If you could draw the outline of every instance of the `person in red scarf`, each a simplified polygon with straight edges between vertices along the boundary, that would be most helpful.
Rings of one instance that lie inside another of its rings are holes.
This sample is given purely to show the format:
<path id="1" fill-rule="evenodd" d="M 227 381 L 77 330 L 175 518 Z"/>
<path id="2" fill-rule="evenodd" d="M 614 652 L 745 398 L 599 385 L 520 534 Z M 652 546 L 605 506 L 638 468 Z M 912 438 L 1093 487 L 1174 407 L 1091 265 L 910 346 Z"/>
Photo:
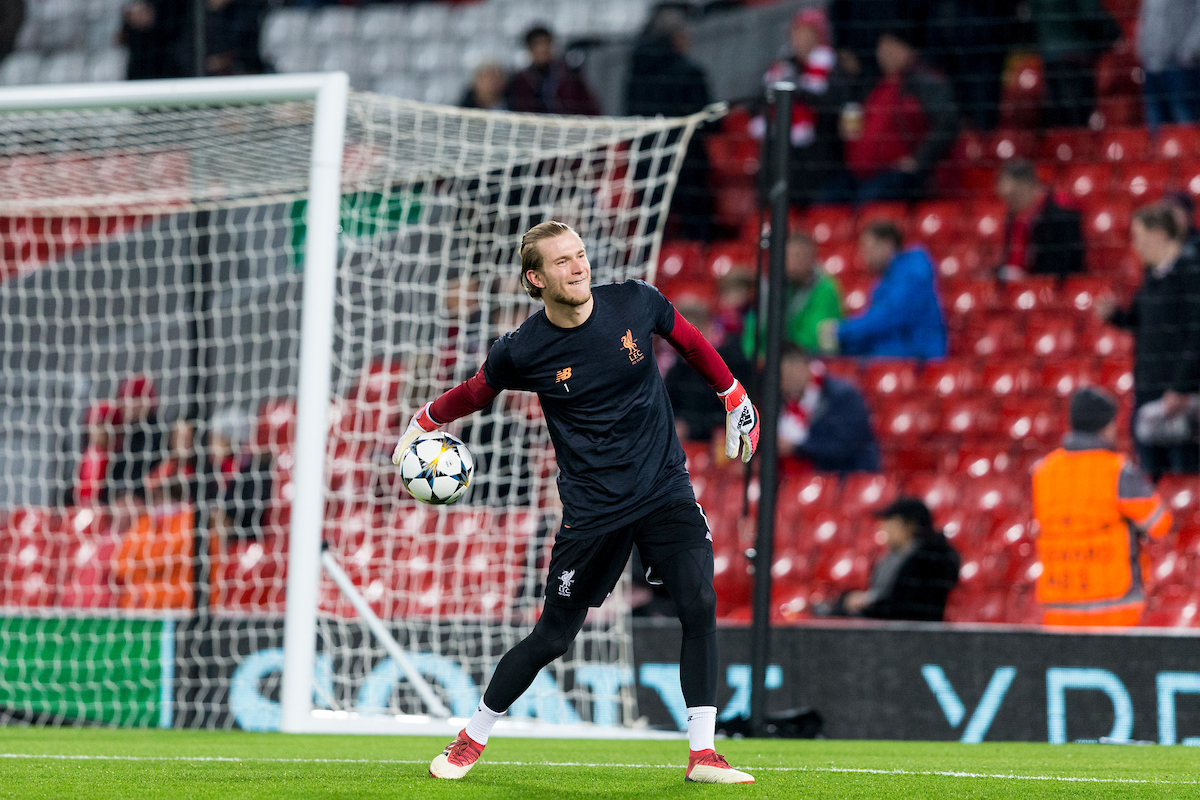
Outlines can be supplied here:
<path id="1" fill-rule="evenodd" d="M 803 349 L 787 342 L 784 346 L 780 368 L 780 386 L 783 400 L 778 428 L 779 450 L 783 471 L 787 474 L 803 473 L 811 469 L 844 473 L 854 471 L 879 472 L 881 454 L 870 423 L 869 412 L 862 396 L 853 385 L 827 374 L 822 362 L 811 360 Z"/>
<path id="2" fill-rule="evenodd" d="M 957 112 L 951 87 L 944 77 L 924 65 L 912 43 L 912 32 L 907 29 L 898 29 L 880 35 L 875 56 L 882 73 L 863 103 L 861 123 L 842 124 L 846 163 L 858 184 L 856 195 L 858 202 L 885 200 L 912 200 L 922 196 L 933 169 L 950 148 L 957 134 Z"/>
<path id="3" fill-rule="evenodd" d="M 1003 250 L 997 276 L 1002 280 L 1015 280 L 1030 275 L 1052 275 L 1060 278 L 1084 271 L 1084 247 L 1080 212 L 1068 207 L 1041 184 L 1032 163 L 1021 159 L 1014 159 L 1004 163 L 997 181 L 996 190 L 1008 209 Z"/>
<path id="4" fill-rule="evenodd" d="M 790 132 L 791 146 L 789 190 L 792 202 L 802 205 L 812 202 L 834 202 L 848 199 L 847 190 L 848 184 L 838 129 L 840 116 L 849 98 L 848 82 L 837 62 L 836 54 L 830 44 L 830 30 L 827 15 L 822 9 L 810 8 L 799 11 L 792 19 L 788 44 L 780 58 L 769 66 L 763 77 L 764 86 L 769 86 L 779 81 L 790 81 L 796 86 Z M 760 115 L 750 122 L 749 132 L 755 139 L 765 135 L 765 119 Z"/>
<path id="5" fill-rule="evenodd" d="M 115 463 L 114 451 L 118 449 L 120 444 L 116 429 L 121 423 L 121 411 L 115 404 L 101 401 L 91 405 L 85 416 L 85 446 L 79 463 L 74 490 L 74 504 L 81 506 L 91 506 L 108 504 L 110 497 L 110 481 Z"/>

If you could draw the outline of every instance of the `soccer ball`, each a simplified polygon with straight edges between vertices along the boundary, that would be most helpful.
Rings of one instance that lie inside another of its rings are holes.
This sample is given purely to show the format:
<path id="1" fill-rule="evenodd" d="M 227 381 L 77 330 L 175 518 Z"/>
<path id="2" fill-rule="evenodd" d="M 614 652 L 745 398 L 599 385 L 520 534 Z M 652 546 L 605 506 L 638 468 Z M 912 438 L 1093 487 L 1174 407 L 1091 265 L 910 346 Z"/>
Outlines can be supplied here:
<path id="1" fill-rule="evenodd" d="M 417 438 L 401 457 L 400 466 L 401 479 L 410 494 L 417 499 L 428 504 L 441 505 L 455 502 L 463 496 L 469 487 L 474 471 L 473 457 L 463 442 L 453 435 L 443 432 L 425 433 Z"/>

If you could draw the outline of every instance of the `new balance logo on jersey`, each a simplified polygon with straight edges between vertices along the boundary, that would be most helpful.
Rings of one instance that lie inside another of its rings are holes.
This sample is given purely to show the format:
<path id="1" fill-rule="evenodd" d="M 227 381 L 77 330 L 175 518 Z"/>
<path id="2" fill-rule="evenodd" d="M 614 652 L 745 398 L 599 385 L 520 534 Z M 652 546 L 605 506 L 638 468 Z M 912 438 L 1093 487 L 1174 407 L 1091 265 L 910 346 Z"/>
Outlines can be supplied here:
<path id="1" fill-rule="evenodd" d="M 566 367 L 568 368 L 561 369 L 556 372 L 556 383 L 560 382 L 564 382 L 570 379 L 572 375 L 572 367 Z"/>
<path id="2" fill-rule="evenodd" d="M 570 592 L 575 570 L 564 570 L 560 577 L 560 585 L 558 591 L 561 597 L 570 597 Z"/>
<path id="3" fill-rule="evenodd" d="M 643 354 L 638 347 L 636 341 L 633 336 L 631 329 L 627 329 L 626 334 L 622 337 L 621 342 L 622 346 L 627 350 L 631 364 L 637 364 L 644 358 Z"/>

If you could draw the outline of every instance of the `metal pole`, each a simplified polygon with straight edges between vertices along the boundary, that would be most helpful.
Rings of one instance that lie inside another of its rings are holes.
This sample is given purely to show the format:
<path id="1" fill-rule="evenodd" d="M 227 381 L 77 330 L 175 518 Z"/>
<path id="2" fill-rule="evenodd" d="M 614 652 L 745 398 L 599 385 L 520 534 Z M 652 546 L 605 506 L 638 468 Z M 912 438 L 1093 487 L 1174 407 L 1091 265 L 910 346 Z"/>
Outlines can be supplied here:
<path id="1" fill-rule="evenodd" d="M 206 75 L 205 63 L 207 54 L 206 49 L 206 23 L 207 17 L 206 0 L 191 0 L 192 53 L 191 76 L 199 78 Z"/>
<path id="2" fill-rule="evenodd" d="M 761 416 L 759 456 L 761 493 L 759 502 L 754 562 L 755 576 L 751 652 L 752 659 L 751 708 L 751 729 L 754 736 L 763 735 L 766 700 L 765 678 L 770 648 L 770 610 L 774 523 L 777 488 L 777 428 L 780 405 L 780 378 L 779 373 L 785 309 L 784 285 L 789 196 L 788 173 L 790 150 L 790 133 L 794 84 L 780 81 L 769 88 L 774 102 L 773 154 L 768 195 L 771 208 L 771 221 L 767 305 L 765 360 L 759 409 Z"/>

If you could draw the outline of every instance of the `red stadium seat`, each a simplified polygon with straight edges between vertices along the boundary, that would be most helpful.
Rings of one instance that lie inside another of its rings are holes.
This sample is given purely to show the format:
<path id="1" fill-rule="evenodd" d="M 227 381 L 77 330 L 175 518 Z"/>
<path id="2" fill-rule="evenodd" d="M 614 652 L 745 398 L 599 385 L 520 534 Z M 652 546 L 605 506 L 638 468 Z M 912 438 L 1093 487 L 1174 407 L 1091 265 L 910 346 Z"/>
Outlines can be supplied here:
<path id="1" fill-rule="evenodd" d="M 265 400 L 261 406 L 256 428 L 255 441 L 258 447 L 267 448 L 274 454 L 291 449 L 294 444 L 296 409 L 296 401 L 291 399 Z"/>
<path id="2" fill-rule="evenodd" d="M 822 261 L 822 267 L 827 273 L 844 282 L 849 276 L 862 277 L 865 281 L 870 279 L 865 275 L 866 267 L 860 256 L 857 243 L 851 241 L 838 241 L 819 246 L 819 255 Z"/>
<path id="3" fill-rule="evenodd" d="M 905 494 L 920 498 L 934 515 L 957 506 L 959 498 L 959 485 L 953 478 L 940 474 L 919 474 L 910 476 L 905 485 Z"/>
<path id="4" fill-rule="evenodd" d="M 956 280 L 947 282 L 942 286 L 943 306 L 949 316 L 958 316 L 994 310 L 999 307 L 999 300 L 994 281 L 984 280 Z"/>
<path id="5" fill-rule="evenodd" d="M 901 359 L 873 359 L 866 362 L 861 372 L 861 388 L 871 396 L 900 397 L 908 395 L 915 389 L 917 382 L 918 363 L 913 360 Z"/>
<path id="6" fill-rule="evenodd" d="M 973 240 L 960 238 L 950 242 L 943 243 L 932 251 L 939 276 L 945 280 L 984 278 L 995 266 L 996 259 L 993 255 L 994 249 Z"/>
<path id="7" fill-rule="evenodd" d="M 1107 360 L 1112 359 L 1126 360 L 1132 358 L 1133 350 L 1133 341 L 1130 333 L 1110 326 L 1104 326 L 1096 328 L 1087 328 L 1081 333 L 1079 341 L 1079 352 L 1092 354 Z"/>
<path id="8" fill-rule="evenodd" d="M 1023 339 L 1016 320 L 1010 315 L 989 316 L 979 324 L 970 326 L 963 334 L 961 342 L 965 349 L 957 355 L 971 355 L 987 359 L 1004 357 L 1022 353 Z"/>
<path id="9" fill-rule="evenodd" d="M 965 222 L 962 212 L 962 204 L 954 201 L 929 201 L 918 204 L 913 213 L 911 226 L 913 237 L 934 251 L 939 251 L 960 237 L 963 231 Z"/>
<path id="10" fill-rule="evenodd" d="M 889 472 L 908 473 L 938 470 L 943 454 L 941 442 L 916 442 L 903 446 L 891 446 L 885 443 L 882 449 L 882 454 L 884 470 Z"/>
<path id="11" fill-rule="evenodd" d="M 1018 312 L 1025 312 L 1058 309 L 1061 305 L 1057 291 L 1057 279 L 1050 277 L 1031 277 L 1005 283 L 1005 304 L 1008 309 Z"/>
<path id="12" fill-rule="evenodd" d="M 1001 402 L 1001 431 L 1016 444 L 1030 449 L 1058 443 L 1066 429 L 1065 411 L 1060 401 L 1048 402 L 1043 398 L 1010 397 Z"/>
<path id="13" fill-rule="evenodd" d="M 816 205 L 809 208 L 803 217 L 803 225 L 810 233 L 818 245 L 837 242 L 852 242 L 855 237 L 855 221 L 854 210 L 848 205 Z"/>
<path id="14" fill-rule="evenodd" d="M 906 204 L 902 202 L 886 201 L 876 201 L 863 204 L 857 208 L 856 223 L 856 235 L 860 235 L 871 223 L 883 220 L 892 222 L 899 227 L 903 235 L 908 236 L 908 209 Z"/>
<path id="15" fill-rule="evenodd" d="M 1089 246 L 1116 247 L 1125 247 L 1128 242 L 1131 211 L 1127 201 L 1113 201 L 1094 204 L 1084 213 L 1083 226 L 1085 241 Z"/>
<path id="16" fill-rule="evenodd" d="M 754 217 L 758 212 L 758 190 L 752 185 L 715 186 L 714 193 L 714 216 L 718 224 L 733 228 L 740 228 L 746 220 Z"/>
<path id="17" fill-rule="evenodd" d="M 696 242 L 675 241 L 662 244 L 659 254 L 656 280 L 682 279 L 687 280 L 707 279 L 709 275 L 705 270 L 702 260 L 703 256 L 703 244 Z"/>
<path id="18" fill-rule="evenodd" d="M 1060 293 L 1066 306 L 1082 313 L 1090 314 L 1097 298 L 1112 295 L 1112 288 L 1108 281 L 1100 278 L 1081 276 L 1073 276 L 1066 279 Z"/>
<path id="19" fill-rule="evenodd" d="M 1098 157 L 1113 162 L 1123 162 L 1136 161 L 1145 158 L 1150 151 L 1148 130 L 1144 128 L 1108 128 L 1101 136 L 1098 143 Z"/>
<path id="20" fill-rule="evenodd" d="M 830 589 L 833 596 L 852 590 L 866 590 L 869 585 L 871 563 L 868 557 L 851 549 L 832 552 L 817 563 L 812 574 L 813 581 Z"/>
<path id="21" fill-rule="evenodd" d="M 914 399 L 895 402 L 879 403 L 874 410 L 873 419 L 880 439 L 902 444 L 922 441 L 937 429 L 939 416 L 937 406 L 928 400 Z"/>
<path id="22" fill-rule="evenodd" d="M 59 579 L 60 553 L 62 541 L 58 535 L 59 519 L 54 510 L 34 507 L 21 507 L 11 511 L 0 547 L 0 606 L 23 607 L 47 607 L 56 604 Z"/>
<path id="23" fill-rule="evenodd" d="M 1111 165 L 1104 163 L 1083 163 L 1066 166 L 1061 173 L 1057 184 L 1071 199 L 1076 205 L 1089 206 L 1108 196 L 1114 182 Z"/>
<path id="24" fill-rule="evenodd" d="M 1171 180 L 1171 163 L 1163 161 L 1139 161 L 1126 164 L 1122 170 L 1122 179 L 1118 184 L 1121 194 L 1125 196 L 1136 206 L 1154 202 L 1161 198 Z"/>
<path id="25" fill-rule="evenodd" d="M 978 389 L 979 385 L 977 366 L 974 359 L 954 358 L 927 363 L 921 377 L 921 387 L 923 391 L 944 398 L 950 398 L 973 393 Z"/>
<path id="26" fill-rule="evenodd" d="M 1129 395 L 1133 390 L 1134 386 L 1132 362 L 1115 358 L 1111 359 L 1102 359 L 1096 374 L 1096 380 L 1097 384 L 1120 396 Z"/>
<path id="27" fill-rule="evenodd" d="M 1200 622 L 1200 593 L 1193 587 L 1170 586 L 1148 598 L 1140 625 L 1150 627 L 1181 628 L 1196 627 Z"/>
<path id="28" fill-rule="evenodd" d="M 261 542 L 256 540 L 229 540 L 227 551 L 219 552 L 212 569 L 215 586 L 210 598 L 213 608 L 220 611 L 281 613 L 284 609 L 284 594 L 286 583 L 286 536 L 266 535 Z"/>
<path id="29" fill-rule="evenodd" d="M 1094 382 L 1094 370 L 1092 360 L 1088 358 L 1073 358 L 1048 363 L 1043 366 L 1040 377 L 1040 385 L 1061 398 L 1068 398 L 1076 389 Z"/>
<path id="30" fill-rule="evenodd" d="M 990 151 L 989 155 L 993 158 L 1003 162 L 1014 158 L 1031 159 L 1036 156 L 1038 146 L 1037 137 L 1032 131 L 1024 130 L 1002 130 L 995 133 L 990 143 Z"/>
<path id="31" fill-rule="evenodd" d="M 1093 149 L 1094 133 L 1088 129 L 1076 128 L 1059 128 L 1047 131 L 1041 139 L 1039 156 L 1042 160 L 1066 164 L 1089 161 L 1094 158 Z"/>
<path id="32" fill-rule="evenodd" d="M 1021 483 L 1011 478 L 997 475 L 988 475 L 964 481 L 960 507 L 968 511 L 989 515 L 998 520 L 1012 510 L 1025 507 L 1029 488 Z"/>
<path id="33" fill-rule="evenodd" d="M 1182 160 L 1177 167 L 1177 172 L 1178 184 L 1194 198 L 1200 197 L 1200 161 L 1186 160 Z"/>
<path id="34" fill-rule="evenodd" d="M 740 242 L 726 242 L 711 246 L 704 261 L 704 269 L 706 274 L 714 278 L 720 278 L 737 268 L 752 269 L 755 263 L 756 255 L 755 249 L 751 245 Z"/>
<path id="35" fill-rule="evenodd" d="M 843 512 L 841 508 L 824 511 L 816 511 L 804 519 L 798 528 L 794 543 L 798 551 L 809 555 L 848 545 L 852 540 L 859 521 L 855 518 Z"/>
<path id="36" fill-rule="evenodd" d="M 869 304 L 872 288 L 875 282 L 874 278 L 867 276 L 848 275 L 842 279 L 843 297 L 843 304 L 845 311 L 849 314 L 855 314 L 865 309 Z"/>
<path id="37" fill-rule="evenodd" d="M 968 441 L 985 441 L 995 438 L 998 434 L 998 419 L 996 401 L 990 397 L 948 398 L 942 405 L 942 420 L 941 431 L 945 434 L 960 437 Z"/>
<path id="38" fill-rule="evenodd" d="M 976 202 L 971 206 L 966 233 L 971 236 L 982 246 L 988 246 L 994 248 L 998 252 L 1003 241 L 1007 211 L 1002 202 L 986 200 Z"/>
<path id="39" fill-rule="evenodd" d="M 713 586 L 716 592 L 719 616 L 750 601 L 753 587 L 753 575 L 750 570 L 750 564 L 738 547 L 723 547 L 715 553 Z"/>
<path id="40" fill-rule="evenodd" d="M 1200 131 L 1192 124 L 1169 124 L 1160 126 L 1156 134 L 1152 152 L 1152 156 L 1163 159 L 1184 159 L 1200 156 Z"/>
<path id="41" fill-rule="evenodd" d="M 120 535 L 111 529 L 111 517 L 107 512 L 85 508 L 69 511 L 64 522 L 64 544 L 56 573 L 60 582 L 56 605 L 65 608 L 115 608 L 116 602 L 112 570 Z"/>
<path id="42" fill-rule="evenodd" d="M 852 357 L 831 357 L 822 359 L 827 374 L 835 376 L 855 384 L 859 384 L 859 360 Z"/>
<path id="43" fill-rule="evenodd" d="M 1166 505 L 1182 520 L 1196 516 L 1200 509 L 1200 478 L 1194 475 L 1181 475 L 1169 474 L 1164 476 L 1158 481 L 1157 490 Z"/>
<path id="44" fill-rule="evenodd" d="M 841 511 L 844 516 L 851 517 L 874 511 L 891 502 L 898 494 L 897 484 L 890 476 L 858 473 L 847 476 L 843 489 Z"/>
<path id="45" fill-rule="evenodd" d="M 717 134 L 705 138 L 710 160 L 710 167 L 718 180 L 737 180 L 758 175 L 761 144 L 748 136 L 740 136 L 724 134 Z"/>
<path id="46" fill-rule="evenodd" d="M 954 467 L 957 472 L 977 478 L 993 475 L 1005 475 L 1013 470 L 1013 461 L 1006 449 L 1000 449 L 1008 444 L 1004 442 L 1000 445 L 994 444 L 983 444 L 972 447 L 964 447 L 959 450 L 956 457 Z"/>
<path id="47" fill-rule="evenodd" d="M 1056 315 L 1044 314 L 1031 315 L 1026 325 L 1025 336 L 1025 350 L 1044 359 L 1055 360 L 1074 355 L 1077 338 L 1075 319 L 1061 314 Z"/>
<path id="48" fill-rule="evenodd" d="M 834 509 L 840 497 L 841 488 L 838 476 L 834 474 L 813 473 L 808 475 L 787 477 L 781 482 L 778 495 L 781 512 L 788 510 L 792 513 L 808 517 L 817 512 Z"/>

